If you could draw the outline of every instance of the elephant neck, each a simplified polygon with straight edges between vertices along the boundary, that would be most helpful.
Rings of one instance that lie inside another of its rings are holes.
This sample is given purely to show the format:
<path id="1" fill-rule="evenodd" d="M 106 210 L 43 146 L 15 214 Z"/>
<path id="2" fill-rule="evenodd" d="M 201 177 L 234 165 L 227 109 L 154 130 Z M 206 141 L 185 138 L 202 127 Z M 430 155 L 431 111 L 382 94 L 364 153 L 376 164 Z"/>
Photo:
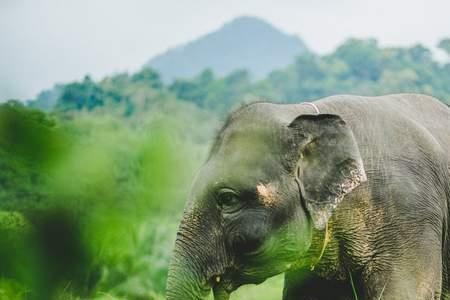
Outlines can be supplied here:
<path id="1" fill-rule="evenodd" d="M 308 251 L 302 255 L 296 263 L 292 265 L 291 270 L 297 269 L 312 272 L 324 278 L 332 278 L 338 275 L 342 272 L 340 264 L 340 250 L 337 241 L 334 236 L 333 227 L 333 223 L 329 221 L 323 230 L 314 229 L 312 235 L 312 240 L 311 245 Z"/>

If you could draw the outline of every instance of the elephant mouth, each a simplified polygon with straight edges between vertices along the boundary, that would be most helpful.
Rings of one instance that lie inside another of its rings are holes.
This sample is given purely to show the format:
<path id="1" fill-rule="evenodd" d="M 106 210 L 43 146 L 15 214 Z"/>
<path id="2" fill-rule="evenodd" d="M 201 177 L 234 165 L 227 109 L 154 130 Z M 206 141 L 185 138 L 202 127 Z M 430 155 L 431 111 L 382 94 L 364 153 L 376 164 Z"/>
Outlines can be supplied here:
<path id="1" fill-rule="evenodd" d="M 213 291 L 223 291 L 229 294 L 236 290 L 238 287 L 236 284 L 230 281 L 225 279 L 226 280 L 221 279 L 221 282 L 217 283 L 217 282 L 212 284 L 212 287 Z"/>
<path id="2" fill-rule="evenodd" d="M 216 299 L 228 299 L 229 295 L 243 285 L 252 284 L 261 284 L 267 279 L 282 273 L 289 269 L 299 258 L 298 246 L 294 239 L 286 235 L 286 231 L 280 230 L 278 235 L 273 235 L 269 238 L 257 248 L 250 252 L 245 252 L 236 254 L 236 251 L 230 251 L 235 253 L 229 262 L 228 267 L 223 268 L 223 273 L 211 277 L 209 281 Z"/>
<path id="3" fill-rule="evenodd" d="M 277 239 L 273 237 L 266 241 L 262 246 L 255 250 L 241 255 L 236 258 L 236 271 L 233 276 L 234 279 L 245 284 L 257 284 L 261 283 L 268 278 L 284 272 L 294 263 L 299 259 L 298 249 L 296 245 L 292 245 L 283 239 Z"/>
<path id="4" fill-rule="evenodd" d="M 214 295 L 218 295 L 230 294 L 239 288 L 240 286 L 248 284 L 258 284 L 263 282 L 267 277 L 256 273 L 246 268 L 244 269 L 231 269 L 231 268 L 221 275 L 213 276 L 210 280 L 211 285 Z M 215 296 L 215 299 L 228 299 L 226 298 L 217 297 Z M 254 276 L 258 274 L 260 276 Z"/>
<path id="5" fill-rule="evenodd" d="M 230 274 L 231 273 L 226 273 L 228 274 L 217 275 L 213 276 L 210 280 L 212 290 L 213 294 L 215 300 L 228 300 L 230 296 L 231 293 L 237 289 L 240 285 L 239 285 L 232 281 Z"/>
<path id="6" fill-rule="evenodd" d="M 284 271 L 278 267 L 269 271 L 268 269 L 264 268 L 257 267 L 256 261 L 252 261 L 256 264 L 246 265 L 242 265 L 227 269 L 223 274 L 214 276 L 210 280 L 211 286 L 213 290 L 214 294 L 221 294 L 225 293 L 230 294 L 236 290 L 240 287 L 247 284 L 259 284 L 263 282 L 268 278 L 281 273 Z M 216 299 L 222 299 L 221 297 Z"/>
<path id="7" fill-rule="evenodd" d="M 241 279 L 240 273 L 237 269 L 233 267 L 233 268 L 230 267 L 225 270 L 223 274 L 217 275 L 212 276 L 209 281 L 213 290 L 217 290 L 224 291 L 228 293 L 231 293 L 244 284 Z"/>

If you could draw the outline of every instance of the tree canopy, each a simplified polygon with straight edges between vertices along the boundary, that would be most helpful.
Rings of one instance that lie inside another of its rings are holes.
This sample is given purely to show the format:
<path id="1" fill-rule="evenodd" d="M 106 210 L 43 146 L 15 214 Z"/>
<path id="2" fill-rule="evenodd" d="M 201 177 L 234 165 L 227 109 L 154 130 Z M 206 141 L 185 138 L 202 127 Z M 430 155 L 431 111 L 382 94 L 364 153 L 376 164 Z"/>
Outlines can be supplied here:
<path id="1" fill-rule="evenodd" d="M 30 105 L 47 109 L 51 105 L 57 110 L 91 110 L 105 106 L 120 106 L 124 108 L 124 113 L 129 114 L 136 109 L 168 97 L 193 103 L 199 107 L 222 115 L 240 103 L 259 98 L 277 102 L 295 103 L 341 93 L 368 95 L 377 95 L 391 93 L 412 92 L 428 94 L 436 97 L 447 103 L 450 98 L 450 64 L 435 62 L 430 50 L 420 44 L 405 48 L 381 48 L 375 39 L 364 40 L 350 39 L 338 47 L 333 53 L 320 56 L 309 52 L 299 56 L 295 62 L 283 69 L 273 71 L 265 79 L 254 81 L 246 70 L 237 70 L 223 77 L 218 77 L 208 68 L 193 78 L 177 79 L 167 85 L 163 83 L 159 74 L 155 71 L 147 67 L 133 74 L 115 74 L 95 83 L 88 75 L 81 81 L 56 86 L 54 90 L 41 93 Z M 439 44 L 440 48 L 450 53 L 450 39 L 443 39 Z"/>

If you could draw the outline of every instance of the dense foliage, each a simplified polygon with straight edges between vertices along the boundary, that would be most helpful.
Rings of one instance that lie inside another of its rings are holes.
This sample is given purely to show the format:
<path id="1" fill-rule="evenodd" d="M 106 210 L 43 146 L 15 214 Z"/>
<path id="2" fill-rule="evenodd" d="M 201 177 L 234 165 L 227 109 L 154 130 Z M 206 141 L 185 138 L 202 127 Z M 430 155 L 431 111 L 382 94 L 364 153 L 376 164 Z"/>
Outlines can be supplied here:
<path id="1" fill-rule="evenodd" d="M 141 108 L 138 103 L 131 103 L 136 95 L 136 90 L 146 86 L 152 88 L 145 97 L 150 102 L 155 98 L 174 97 L 179 100 L 195 103 L 198 107 L 221 114 L 225 113 L 243 101 L 251 101 L 258 98 L 279 102 L 295 103 L 336 94 L 347 93 L 365 95 L 376 95 L 392 93 L 414 92 L 432 95 L 447 103 L 450 101 L 450 63 L 440 63 L 434 60 L 430 50 L 421 45 L 417 45 L 407 48 L 380 48 L 375 40 L 364 40 L 350 39 L 328 55 L 320 56 L 309 53 L 298 57 L 295 62 L 284 69 L 272 71 L 264 80 L 253 81 L 250 73 L 245 70 L 237 70 L 224 77 L 216 77 L 211 70 L 205 70 L 192 79 L 178 79 L 168 85 L 164 85 L 158 73 L 150 69 L 146 68 L 132 75 L 120 74 L 109 77 L 97 83 L 86 77 L 83 81 L 55 87 L 54 92 L 48 91 L 41 94 L 31 105 L 47 109 L 49 105 L 45 97 L 52 101 L 51 95 L 59 94 L 56 105 L 61 109 L 84 109 L 89 110 L 109 104 L 122 105 L 124 112 L 130 114 L 132 110 Z M 443 39 L 438 46 L 450 55 L 450 39 Z"/>
<path id="2" fill-rule="evenodd" d="M 192 178 L 206 156 L 210 140 L 227 112 L 244 102 L 262 99 L 279 102 L 295 103 L 338 93 L 373 95 L 401 92 L 419 92 L 433 95 L 448 103 L 450 96 L 450 64 L 435 62 L 429 50 L 419 45 L 408 48 L 380 48 L 375 40 L 349 40 L 329 55 L 321 56 L 309 54 L 298 57 L 295 63 L 281 70 L 274 70 L 265 80 L 253 81 L 251 74 L 244 70 L 237 70 L 224 77 L 217 77 L 209 69 L 190 79 L 179 79 L 166 85 L 155 70 L 145 68 L 133 74 L 116 74 L 97 82 L 86 76 L 82 81 L 58 85 L 51 90 L 43 92 L 26 106 L 16 101 L 10 101 L 0 106 L 0 232 L 0 259 L 2 274 L 0 278 L 0 298 L 17 299 L 71 299 L 80 297 L 102 299 L 162 299 L 171 247 L 175 236 L 176 228 Z M 280 279 L 265 286 L 264 296 L 246 290 L 233 299 L 270 299 L 279 294 Z M 449 40 L 443 40 L 439 46 L 450 54 Z"/>
<path id="3" fill-rule="evenodd" d="M 132 113 L 133 117 L 123 117 L 129 113 L 127 106 L 101 110 L 79 111 L 75 109 L 66 109 L 50 115 L 34 109 L 27 108 L 18 102 L 10 101 L 0 106 L 0 142 L 2 171 L 0 178 L 1 229 L 8 233 L 0 237 L 0 247 L 3 276 L 0 280 L 0 292 L 12 299 L 46 299 L 76 296 L 101 298 L 154 299 L 163 294 L 170 249 L 177 223 L 192 176 L 206 154 L 206 137 L 210 136 L 218 120 L 188 103 L 179 103 L 154 91 L 160 98 L 132 97 L 133 108 L 140 104 L 140 109 Z M 136 90 L 143 95 L 152 93 L 154 88 L 142 86 Z M 18 237 L 19 242 L 10 243 L 9 236 Z M 5 261 L 9 262 L 5 271 Z"/>

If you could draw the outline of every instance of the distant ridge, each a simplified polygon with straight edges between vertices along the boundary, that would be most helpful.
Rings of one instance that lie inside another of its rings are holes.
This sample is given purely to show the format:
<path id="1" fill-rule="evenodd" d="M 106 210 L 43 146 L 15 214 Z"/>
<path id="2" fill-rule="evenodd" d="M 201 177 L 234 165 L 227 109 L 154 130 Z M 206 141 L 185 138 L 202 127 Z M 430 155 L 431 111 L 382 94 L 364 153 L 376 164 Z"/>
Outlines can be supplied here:
<path id="1" fill-rule="evenodd" d="M 274 70 L 292 63 L 296 56 L 308 51 L 307 47 L 299 37 L 284 33 L 262 19 L 255 17 L 244 16 L 235 19 L 225 24 L 219 29 L 186 44 L 172 49 L 151 59 L 146 65 L 159 71 L 166 82 L 171 81 L 176 78 L 189 78 L 198 74 L 205 69 L 210 68 L 215 74 L 224 75 L 238 69 L 247 69 L 254 78 L 262 78 Z"/>

